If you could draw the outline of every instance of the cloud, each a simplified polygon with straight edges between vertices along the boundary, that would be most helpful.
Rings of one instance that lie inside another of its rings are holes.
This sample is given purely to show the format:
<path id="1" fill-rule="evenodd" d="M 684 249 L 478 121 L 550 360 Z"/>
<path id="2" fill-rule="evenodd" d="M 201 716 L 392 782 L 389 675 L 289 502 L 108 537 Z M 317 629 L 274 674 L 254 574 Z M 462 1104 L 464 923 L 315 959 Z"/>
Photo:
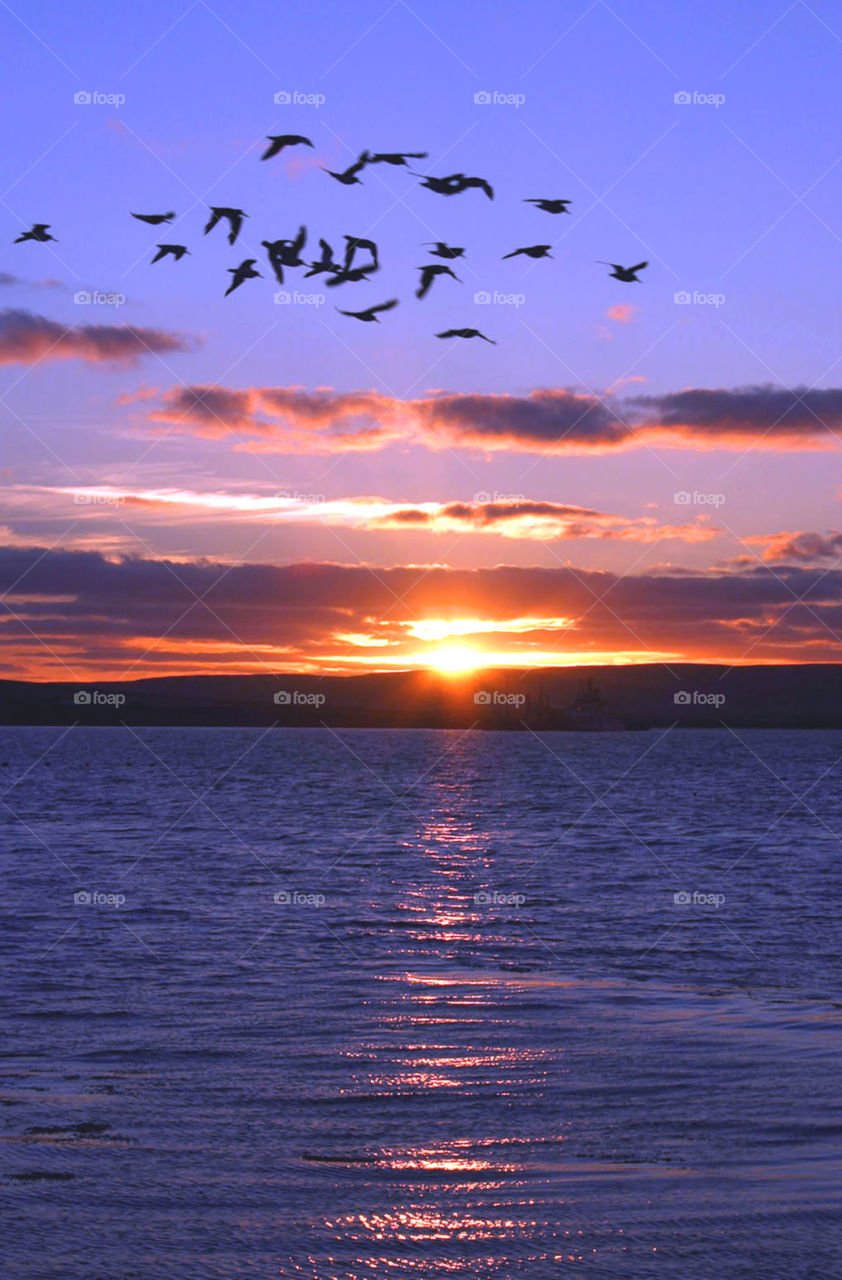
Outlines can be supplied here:
<path id="1" fill-rule="evenodd" d="M 406 503 L 381 497 L 353 496 L 330 499 L 325 495 L 294 492 L 265 493 L 202 491 L 171 487 L 130 488 L 111 485 L 67 486 L 63 487 L 15 485 L 4 490 L 7 507 L 27 519 L 48 516 L 53 519 L 71 516 L 77 522 L 112 518 L 117 511 L 131 509 L 133 523 L 151 525 L 187 522 L 194 526 L 206 521 L 218 525 L 223 518 L 227 526 L 241 522 L 316 524 L 349 529 L 472 535 L 493 535 L 525 541 L 555 541 L 565 539 L 600 539 L 651 544 L 668 538 L 693 543 L 708 542 L 720 532 L 703 517 L 693 524 L 661 524 L 653 516 L 629 517 L 571 504 L 478 494 L 472 501 Z"/>
<path id="2" fill-rule="evenodd" d="M 607 318 L 621 324 L 629 324 L 634 322 L 638 313 L 638 309 L 635 305 L 627 303 L 622 303 L 611 306 L 606 313 Z"/>
<path id="3" fill-rule="evenodd" d="M 0 312 L 0 364 L 32 364 L 45 360 L 76 358 L 92 363 L 112 363 L 127 365 L 135 362 L 144 355 L 190 351 L 194 344 L 183 335 L 162 330 L 124 325 L 67 325 L 24 310 L 6 309 Z"/>
<path id="4" fill-rule="evenodd" d="M 765 562 L 786 563 L 818 564 L 828 561 L 836 561 L 842 558 L 842 532 L 833 530 L 825 533 L 811 532 L 782 532 L 776 535 L 750 538 L 745 540 L 747 544 L 760 544 L 765 546 L 763 557 Z"/>
<path id="5" fill-rule="evenodd" d="M 146 409 L 146 421 L 199 435 L 251 437 L 255 451 L 318 453 L 377 450 L 396 443 L 419 444 L 431 450 L 462 448 L 554 454 L 606 453 L 639 446 L 693 448 L 743 449 L 751 446 L 779 450 L 834 447 L 842 438 L 842 388 L 788 390 L 770 385 L 731 389 L 691 389 L 659 395 L 599 395 L 563 388 L 538 389 L 526 395 L 441 392 L 405 401 L 373 390 L 341 391 L 295 387 L 255 387 L 240 389 L 210 386 L 177 387 L 163 392 L 157 403 Z"/>
<path id="6" fill-rule="evenodd" d="M 624 575 L 570 568 L 514 567 L 455 569 L 434 565 L 388 567 L 326 563 L 232 565 L 201 560 L 173 561 L 105 556 L 92 552 L 0 547 L 0 593 L 8 593 L 0 622 L 7 671 L 61 679 L 83 671 L 100 676 L 185 671 L 284 668 L 345 670 L 418 664 L 441 637 L 456 633 L 492 654 L 502 649 L 514 661 L 594 661 L 620 655 L 624 660 L 833 661 L 838 657 L 842 619 L 842 571 L 790 566 L 772 572 L 760 566 L 741 572 L 703 573 L 680 569 Z"/>
<path id="7" fill-rule="evenodd" d="M 767 384 L 734 389 L 689 389 L 658 396 L 639 396 L 630 401 L 631 407 L 645 412 L 639 428 L 642 433 L 668 440 L 670 436 L 712 447 L 741 447 L 752 442 L 767 448 L 818 446 L 828 447 L 842 442 L 842 389 L 797 388 L 792 390 Z"/>

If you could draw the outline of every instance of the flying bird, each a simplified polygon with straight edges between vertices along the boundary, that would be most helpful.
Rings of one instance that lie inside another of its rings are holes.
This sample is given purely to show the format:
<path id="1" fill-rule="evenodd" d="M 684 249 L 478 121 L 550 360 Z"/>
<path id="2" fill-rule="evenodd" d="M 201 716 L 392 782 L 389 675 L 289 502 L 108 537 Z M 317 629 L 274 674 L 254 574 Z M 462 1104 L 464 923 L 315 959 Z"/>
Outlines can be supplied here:
<path id="1" fill-rule="evenodd" d="M 326 272 L 338 273 L 342 271 L 342 267 L 334 261 L 332 246 L 325 240 L 320 238 L 319 243 L 322 250 L 322 254 L 319 260 L 310 264 L 311 269 L 305 273 L 305 278 Z"/>
<path id="2" fill-rule="evenodd" d="M 603 260 L 596 260 L 603 265 L 610 265 L 615 269 L 608 275 L 623 282 L 640 282 L 636 273 L 649 265 L 647 261 L 644 261 L 631 267 L 624 267 L 618 264 L 606 262 Z"/>
<path id="3" fill-rule="evenodd" d="M 261 157 L 261 160 L 268 160 L 281 153 L 285 147 L 297 145 L 306 145 L 312 148 L 314 145 L 310 139 L 302 135 L 267 135 L 270 145 Z"/>
<path id="4" fill-rule="evenodd" d="M 371 159 L 369 152 L 364 150 L 355 162 L 342 172 L 336 172 L 322 167 L 328 174 L 344 185 L 361 184 L 360 179 L 356 176 L 365 166 Z"/>
<path id="5" fill-rule="evenodd" d="M 552 214 L 569 213 L 567 206 L 572 202 L 568 199 L 527 198 L 523 202 L 535 204 L 541 210 Z"/>
<path id="6" fill-rule="evenodd" d="M 169 254 L 177 261 L 190 252 L 185 246 L 172 244 L 159 244 L 156 246 L 159 251 L 150 262 L 153 264 L 159 261 Z"/>
<path id="7" fill-rule="evenodd" d="M 234 278 L 223 296 L 227 296 L 240 286 L 246 279 L 260 277 L 261 273 L 253 269 L 256 259 L 252 258 L 247 258 L 237 267 L 228 269 Z"/>
<path id="8" fill-rule="evenodd" d="M 268 257 L 278 283 L 283 284 L 284 280 L 283 267 L 291 268 L 306 265 L 299 255 L 306 242 L 306 227 L 302 225 L 299 229 L 295 240 L 281 239 L 271 242 L 265 240 L 260 243 L 266 248 Z"/>
<path id="9" fill-rule="evenodd" d="M 549 250 L 553 246 L 540 244 L 526 247 L 521 247 L 514 251 L 503 256 L 503 260 L 520 255 L 528 256 L 533 259 L 546 258 L 553 258 Z"/>
<path id="10" fill-rule="evenodd" d="M 381 304 L 373 305 L 365 310 L 356 312 L 352 311 L 346 311 L 336 308 L 339 314 L 354 318 L 364 322 L 375 322 L 379 323 L 378 313 L 387 311 L 392 309 L 398 305 L 399 300 L 395 298 Z"/>
<path id="11" fill-rule="evenodd" d="M 468 177 L 462 173 L 458 173 L 441 178 L 417 174 L 413 175 L 423 179 L 420 185 L 427 188 L 436 193 L 444 195 L 456 195 L 472 188 L 478 188 L 484 191 L 489 199 L 494 199 L 493 187 L 485 180 L 478 177 Z"/>
<path id="12" fill-rule="evenodd" d="M 352 237 L 345 234 L 344 238 L 346 242 L 344 265 L 346 270 L 350 268 L 356 252 L 359 249 L 369 252 L 375 265 L 379 265 L 378 252 L 378 248 L 376 244 L 373 240 L 364 238 Z"/>
<path id="13" fill-rule="evenodd" d="M 495 341 L 488 338 L 477 329 L 473 328 L 453 328 L 434 335 L 439 339 L 458 338 L 469 339 L 478 337 L 493 345 L 497 345 Z"/>
<path id="14" fill-rule="evenodd" d="M 204 228 L 204 234 L 208 234 L 217 224 L 223 218 L 227 220 L 229 224 L 228 242 L 231 246 L 235 243 L 241 229 L 243 217 L 248 216 L 241 210 L 225 207 L 210 206 L 211 210 L 211 216 Z"/>
<path id="15" fill-rule="evenodd" d="M 384 163 L 395 166 L 405 166 L 408 158 L 427 158 L 428 152 L 412 153 L 376 153 L 370 157 L 369 163 L 373 164 L 378 163 Z"/>
<path id="16" fill-rule="evenodd" d="M 174 210 L 164 214 L 142 214 L 132 213 L 131 216 L 150 225 L 159 225 L 171 222 L 176 216 Z"/>
<path id="17" fill-rule="evenodd" d="M 49 228 L 52 224 L 43 224 L 35 223 L 29 231 L 24 232 L 15 239 L 14 243 L 19 243 L 30 240 L 41 242 L 56 241 L 57 243 L 57 238 L 49 234 Z"/>
<path id="18" fill-rule="evenodd" d="M 369 275 L 373 274 L 379 270 L 379 264 L 373 262 L 360 267 L 348 269 L 342 268 L 326 281 L 326 287 L 335 287 L 348 282 L 359 282 L 367 279 Z"/>
<path id="19" fill-rule="evenodd" d="M 428 264 L 418 269 L 421 273 L 420 284 L 415 296 L 419 299 L 423 299 L 429 291 L 436 277 L 441 275 L 446 274 L 461 283 L 460 279 L 451 268 L 443 264 Z"/>
<path id="20" fill-rule="evenodd" d="M 431 249 L 431 256 L 438 256 L 447 259 L 455 259 L 464 255 L 464 247 L 452 247 L 443 242 L 425 242 L 425 248 L 428 244 L 436 246 Z"/>

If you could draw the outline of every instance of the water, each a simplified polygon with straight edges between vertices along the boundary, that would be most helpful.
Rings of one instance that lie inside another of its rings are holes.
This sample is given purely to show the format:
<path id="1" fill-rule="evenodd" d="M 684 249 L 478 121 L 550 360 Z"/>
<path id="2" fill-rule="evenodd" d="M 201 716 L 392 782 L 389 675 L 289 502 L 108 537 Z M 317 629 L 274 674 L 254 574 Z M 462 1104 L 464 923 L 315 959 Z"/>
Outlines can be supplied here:
<path id="1" fill-rule="evenodd" d="M 672 731 L 612 735 L 282 730 L 79 729 L 0 730 L 5 1032 L 0 1085 L 6 1276 L 53 1280 L 233 1280 L 237 1277 L 377 1278 L 555 1276 L 827 1278 L 842 1273 L 838 1203 L 842 1125 L 839 904 L 842 733 Z"/>

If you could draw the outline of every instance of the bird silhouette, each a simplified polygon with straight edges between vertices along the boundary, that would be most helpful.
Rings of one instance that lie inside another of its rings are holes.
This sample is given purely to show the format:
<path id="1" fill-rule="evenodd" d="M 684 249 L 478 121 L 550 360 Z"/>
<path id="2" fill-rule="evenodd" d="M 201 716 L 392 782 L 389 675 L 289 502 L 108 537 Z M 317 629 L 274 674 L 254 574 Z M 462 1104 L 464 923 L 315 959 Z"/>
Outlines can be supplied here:
<path id="1" fill-rule="evenodd" d="M 454 328 L 436 334 L 435 336 L 442 339 L 455 338 L 471 339 L 476 337 L 480 338 L 493 345 L 497 345 L 495 341 L 488 338 L 476 328 Z"/>
<path id="2" fill-rule="evenodd" d="M 261 160 L 268 160 L 281 153 L 285 147 L 297 145 L 306 145 L 312 148 L 314 145 L 310 139 L 302 135 L 267 135 L 270 145 L 261 157 Z"/>
<path id="3" fill-rule="evenodd" d="M 608 275 L 623 282 L 640 282 L 636 273 L 649 265 L 647 261 L 644 261 L 631 267 L 626 268 L 618 264 L 606 262 L 603 260 L 596 260 L 603 265 L 610 265 L 615 269 Z"/>
<path id="4" fill-rule="evenodd" d="M 232 274 L 233 278 L 231 283 L 223 296 L 227 296 L 240 286 L 245 280 L 250 278 L 261 277 L 261 273 L 253 269 L 256 259 L 252 258 L 247 258 L 235 268 L 229 268 L 228 271 Z"/>
<path id="5" fill-rule="evenodd" d="M 360 179 L 356 176 L 365 166 L 371 159 L 369 152 L 364 150 L 360 155 L 356 161 L 345 170 L 341 172 L 332 171 L 323 167 L 324 171 L 344 185 L 361 184 Z"/>
<path id="6" fill-rule="evenodd" d="M 348 269 L 342 268 L 326 281 L 326 287 L 334 287 L 345 283 L 362 281 L 379 270 L 379 264 L 373 262 L 360 267 Z"/>
<path id="7" fill-rule="evenodd" d="M 527 198 L 522 202 L 533 203 L 541 210 L 552 214 L 569 213 L 567 206 L 572 202 L 568 199 Z"/>
<path id="8" fill-rule="evenodd" d="M 24 232 L 15 239 L 14 243 L 19 243 L 30 240 L 41 242 L 55 241 L 58 242 L 56 238 L 49 234 L 49 228 L 52 224 L 45 224 L 35 223 L 29 231 Z"/>
<path id="9" fill-rule="evenodd" d="M 436 246 L 431 249 L 431 256 L 438 256 L 447 259 L 455 259 L 464 255 L 465 251 L 463 247 L 452 247 L 443 242 L 425 242 L 425 248 L 428 244 Z"/>
<path id="10" fill-rule="evenodd" d="M 478 188 L 484 191 L 489 199 L 494 199 L 493 187 L 485 180 L 478 177 L 468 177 L 462 173 L 458 173 L 441 178 L 417 174 L 413 175 L 423 179 L 420 185 L 425 187 L 438 194 L 447 195 L 456 195 L 472 188 Z"/>
<path id="11" fill-rule="evenodd" d="M 417 299 L 423 299 L 429 291 L 436 277 L 441 275 L 446 274 L 461 283 L 460 279 L 451 268 L 443 264 L 427 264 L 420 268 L 421 275 L 419 288 L 415 291 Z"/>
<path id="12" fill-rule="evenodd" d="M 176 216 L 174 210 L 164 214 L 142 214 L 132 213 L 131 216 L 150 225 L 159 225 L 171 222 Z"/>
<path id="13" fill-rule="evenodd" d="M 346 242 L 344 265 L 346 271 L 351 267 L 355 254 L 358 249 L 364 250 L 370 253 L 375 266 L 379 265 L 378 252 L 378 247 L 374 241 L 369 239 L 345 235 L 344 238 Z"/>
<path id="14" fill-rule="evenodd" d="M 150 262 L 153 264 L 159 261 L 169 254 L 177 261 L 190 252 L 185 246 L 172 244 L 159 244 L 156 246 L 159 251 Z"/>
<path id="15" fill-rule="evenodd" d="M 374 305 L 362 311 L 346 311 L 336 308 L 338 313 L 365 322 L 375 322 L 379 323 L 378 313 L 387 311 L 392 309 L 398 305 L 399 300 L 395 298 L 381 304 Z"/>
<path id="16" fill-rule="evenodd" d="M 380 163 L 384 163 L 395 166 L 406 166 L 407 159 L 423 158 L 427 158 L 428 152 L 412 153 L 408 152 L 406 153 L 376 153 L 370 157 L 369 163 L 373 164 Z"/>
<path id="17" fill-rule="evenodd" d="M 327 272 L 338 273 L 342 271 L 341 265 L 335 262 L 333 256 L 333 250 L 330 244 L 324 239 L 320 239 L 319 242 L 322 252 L 321 259 L 310 264 L 311 269 L 305 273 L 305 278 Z"/>
<path id="18" fill-rule="evenodd" d="M 281 239 L 271 242 L 265 240 L 260 243 L 266 248 L 268 257 L 278 283 L 283 284 L 284 280 L 283 267 L 291 268 L 306 265 L 299 255 L 306 242 L 306 227 L 302 225 L 299 229 L 295 240 Z"/>
<path id="19" fill-rule="evenodd" d="M 553 257 L 549 251 L 552 246 L 540 244 L 526 247 L 521 247 L 514 251 L 503 256 L 503 260 L 521 255 L 527 256 L 533 259 L 546 258 Z"/>
<path id="20" fill-rule="evenodd" d="M 223 218 L 227 220 L 229 224 L 228 242 L 231 246 L 235 243 L 241 229 L 243 217 L 248 216 L 241 210 L 225 207 L 219 207 L 211 206 L 211 216 L 204 228 L 204 234 L 208 234 L 217 224 Z"/>

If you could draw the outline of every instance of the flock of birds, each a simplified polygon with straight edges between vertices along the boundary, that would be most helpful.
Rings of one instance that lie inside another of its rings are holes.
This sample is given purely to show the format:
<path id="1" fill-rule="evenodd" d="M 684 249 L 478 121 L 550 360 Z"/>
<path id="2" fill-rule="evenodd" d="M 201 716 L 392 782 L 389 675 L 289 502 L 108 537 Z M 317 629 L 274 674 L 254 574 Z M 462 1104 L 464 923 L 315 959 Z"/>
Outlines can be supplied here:
<path id="1" fill-rule="evenodd" d="M 283 286 L 285 270 L 308 267 L 304 278 L 325 274 L 327 288 L 365 281 L 380 269 L 378 245 L 371 239 L 344 235 L 345 247 L 341 260 L 335 259 L 333 247 L 324 239 L 319 240 L 321 255 L 317 261 L 307 261 L 302 257 L 307 241 L 307 227 L 301 226 L 295 238 L 261 242 L 277 282 Z M 323 170 L 343 186 L 361 184 L 360 174 L 369 166 L 380 164 L 405 167 L 412 176 L 419 178 L 421 186 L 441 196 L 455 196 L 473 188 L 482 191 L 490 201 L 495 194 L 488 180 L 457 173 L 442 177 L 420 174 L 409 168 L 408 161 L 427 159 L 427 152 L 398 152 L 372 153 L 365 150 L 344 171 Z M 425 243 L 430 256 L 445 260 L 419 267 L 420 279 L 414 296 L 423 300 L 439 277 L 448 276 L 461 283 L 454 270 L 445 263 L 464 257 L 465 249 L 441 241 Z M 210 206 L 210 215 L 203 230 L 206 236 L 223 220 L 228 226 L 228 243 L 233 246 L 241 233 L 245 211 L 226 206 Z M 305 135 L 266 135 L 269 145 L 260 158 L 265 162 L 279 155 L 288 147 L 315 145 Z M 249 280 L 263 276 L 256 268 L 257 258 L 250 257 L 228 270 L 232 277 L 224 296 L 229 295 Z M 399 305 L 399 299 L 394 298 L 358 311 L 335 308 L 339 314 L 367 323 L 379 322 L 379 316 Z M 523 201 L 550 215 L 569 214 L 570 199 L 553 198 L 529 198 Z M 552 257 L 550 244 L 525 245 L 503 255 L 503 260 L 523 256 L 534 260 Z M 474 327 L 451 328 L 435 335 L 439 339 L 481 339 L 496 346 L 496 342 Z M 599 261 L 612 267 L 611 276 L 624 283 L 639 282 L 638 273 L 649 264 L 645 261 L 630 267 Z M 37 223 L 16 238 L 14 244 L 28 241 L 47 242 L 57 240 L 50 233 L 50 224 Z M 169 256 L 177 262 L 191 251 L 183 244 L 158 243 L 152 264 Z M 161 214 L 131 213 L 134 218 L 153 227 L 171 223 L 177 215 L 172 211 Z M 368 256 L 361 265 L 357 258 L 359 252 Z"/>

